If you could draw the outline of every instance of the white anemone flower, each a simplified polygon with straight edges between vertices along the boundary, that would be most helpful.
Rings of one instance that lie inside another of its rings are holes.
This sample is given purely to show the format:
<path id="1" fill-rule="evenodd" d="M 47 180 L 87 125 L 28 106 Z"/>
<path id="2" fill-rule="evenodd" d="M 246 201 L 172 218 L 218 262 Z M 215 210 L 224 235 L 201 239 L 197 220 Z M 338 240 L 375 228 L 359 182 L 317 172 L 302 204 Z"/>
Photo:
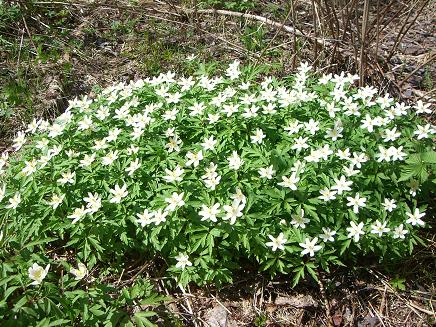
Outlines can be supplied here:
<path id="1" fill-rule="evenodd" d="M 275 252 L 277 249 L 284 250 L 284 245 L 287 241 L 288 240 L 284 238 L 284 234 L 282 232 L 276 237 L 271 236 L 273 235 L 268 235 L 269 239 L 270 237 L 271 242 L 264 243 L 268 246 L 271 247 L 273 252 Z"/>
<path id="2" fill-rule="evenodd" d="M 70 273 L 74 275 L 76 280 L 80 280 L 84 278 L 88 274 L 88 270 L 86 266 L 82 263 L 78 263 L 78 268 L 72 268 L 70 269 Z"/>
<path id="3" fill-rule="evenodd" d="M 50 263 L 44 268 L 40 266 L 36 263 L 34 263 L 28 270 L 28 277 L 34 281 L 30 284 L 33 285 L 38 285 L 42 283 L 48 273 L 50 267 Z"/>

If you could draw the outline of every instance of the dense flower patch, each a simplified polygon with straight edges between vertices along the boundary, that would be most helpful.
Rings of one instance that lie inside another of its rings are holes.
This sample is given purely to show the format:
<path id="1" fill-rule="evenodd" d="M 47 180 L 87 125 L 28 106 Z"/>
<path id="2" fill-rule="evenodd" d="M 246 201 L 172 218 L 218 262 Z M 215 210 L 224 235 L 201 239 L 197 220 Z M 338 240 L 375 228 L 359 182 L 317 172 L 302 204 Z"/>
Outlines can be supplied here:
<path id="1" fill-rule="evenodd" d="M 436 162 L 432 139 L 436 129 L 417 116 L 430 111 L 430 106 L 419 102 L 412 106 L 395 102 L 388 94 L 380 96 L 374 87 L 356 88 L 352 86 L 357 77 L 351 74 L 312 76 L 308 64 L 302 64 L 296 75 L 282 81 L 269 77 L 257 82 L 252 67 L 241 68 L 238 62 L 233 62 L 222 77 L 198 76 L 177 77 L 172 71 L 150 79 L 115 84 L 101 91 L 95 99 L 85 97 L 71 101 L 67 110 L 52 123 L 37 119 L 15 138 L 13 146 L 18 155 L 3 154 L 1 159 L 0 208 L 3 247 L 18 248 L 39 239 L 38 245 L 71 249 L 78 261 L 71 266 L 73 276 L 80 281 L 98 262 L 119 262 L 130 253 L 158 254 L 167 261 L 169 273 L 180 283 L 230 282 L 234 271 L 241 268 L 240 263 L 249 261 L 270 272 L 294 273 L 296 283 L 306 270 L 316 278 L 315 268 L 328 269 L 330 264 L 341 264 L 342 258 L 374 253 L 382 257 L 387 253 L 400 255 L 411 250 L 418 239 L 416 230 L 426 225 L 425 205 L 419 207 L 415 198 L 425 183 L 430 183 L 431 165 Z M 38 263 L 29 262 L 27 283 L 35 285 L 50 276 L 48 260 L 41 257 Z M 414 161 L 428 162 L 417 171 Z"/>

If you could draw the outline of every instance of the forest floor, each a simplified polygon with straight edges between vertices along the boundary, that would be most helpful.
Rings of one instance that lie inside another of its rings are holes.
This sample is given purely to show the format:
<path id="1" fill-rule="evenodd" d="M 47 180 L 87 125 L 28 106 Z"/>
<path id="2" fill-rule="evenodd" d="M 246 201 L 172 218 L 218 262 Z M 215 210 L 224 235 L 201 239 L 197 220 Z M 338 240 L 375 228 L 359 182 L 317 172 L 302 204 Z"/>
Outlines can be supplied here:
<path id="1" fill-rule="evenodd" d="M 279 22 L 275 26 L 246 16 L 240 17 L 217 13 L 204 13 L 182 10 L 191 4 L 186 1 L 157 1 L 153 2 L 104 0 L 98 1 L 57 2 L 31 1 L 21 3 L 18 9 L 0 4 L 0 81 L 0 152 L 9 147 L 10 139 L 33 118 L 54 118 L 65 109 L 68 101 L 77 96 L 92 93 L 96 85 L 105 87 L 114 82 L 141 78 L 169 70 L 182 74 L 190 74 L 195 69 L 187 57 L 194 55 L 197 61 L 219 64 L 237 59 L 245 63 L 261 64 L 270 67 L 269 75 L 288 76 L 302 59 L 314 63 L 317 71 L 359 70 L 356 48 L 323 49 L 313 52 L 315 42 L 305 37 L 296 38 L 282 27 L 291 20 L 284 1 L 258 1 L 249 12 Z M 400 263 L 379 263 L 371 261 L 349 269 L 340 268 L 322 275 L 321 283 L 307 281 L 292 290 L 290 278 L 283 276 L 272 281 L 261 275 L 235 277 L 235 284 L 220 289 L 210 288 L 193 288 L 182 291 L 161 289 L 176 299 L 168 305 L 184 325 L 241 326 L 430 326 L 435 323 L 436 289 L 436 234 L 428 232 L 423 236 L 428 244 Z M 430 2 L 410 25 L 404 25 L 404 21 L 410 22 L 418 12 L 419 6 L 406 15 L 395 16 L 395 7 L 384 19 L 392 21 L 367 48 L 373 50 L 375 42 L 378 50 L 367 53 L 365 81 L 406 101 L 433 101 L 435 93 L 436 69 L 435 59 L 436 23 L 436 3 Z M 307 35 L 314 33 L 311 10 L 311 1 L 299 1 L 294 8 L 299 20 L 295 25 Z M 434 113 L 427 118 L 435 121 Z"/>

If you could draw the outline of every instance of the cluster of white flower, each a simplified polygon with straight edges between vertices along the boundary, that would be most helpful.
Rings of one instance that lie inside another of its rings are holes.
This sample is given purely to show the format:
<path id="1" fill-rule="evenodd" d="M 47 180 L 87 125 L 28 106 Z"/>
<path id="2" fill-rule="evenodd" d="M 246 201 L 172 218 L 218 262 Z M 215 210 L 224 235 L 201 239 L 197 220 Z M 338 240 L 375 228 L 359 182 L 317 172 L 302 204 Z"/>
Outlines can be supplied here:
<path id="1" fill-rule="evenodd" d="M 58 187 L 43 202 L 56 210 L 64 203 L 69 189 L 80 183 L 85 191 L 80 201 L 67 201 L 73 210 L 68 215 L 74 225 L 88 215 L 95 215 L 111 209 L 110 205 L 121 205 L 129 210 L 135 209 L 134 197 L 137 181 L 152 180 L 153 176 L 144 176 L 142 170 L 154 157 L 156 171 L 154 176 L 165 182 L 166 196 L 162 199 L 166 206 L 157 205 L 134 213 L 140 226 L 163 223 L 181 208 L 190 206 L 185 184 L 199 181 L 212 200 L 201 205 L 198 214 L 202 221 L 218 222 L 218 216 L 232 225 L 244 215 L 247 199 L 242 190 L 240 180 L 252 172 L 270 189 L 289 193 L 301 191 L 302 185 L 317 199 L 338 205 L 346 199 L 344 206 L 357 215 L 366 206 L 372 195 L 368 190 L 353 188 L 364 176 L 364 169 L 372 164 L 387 165 L 406 160 L 409 149 L 397 141 L 406 136 L 419 140 L 434 137 L 435 129 L 431 124 L 419 125 L 407 136 L 396 122 L 412 109 L 403 103 L 395 104 L 391 96 L 375 97 L 378 91 L 372 87 L 363 87 L 354 92 L 349 87 L 358 77 L 349 74 L 325 75 L 318 81 L 325 91 L 314 92 L 307 86 L 311 67 L 304 63 L 298 69 L 291 89 L 270 77 L 265 78 L 255 91 L 250 83 L 238 81 L 241 74 L 240 63 L 236 61 L 230 65 L 225 74 L 227 78 L 206 76 L 179 78 L 171 72 L 136 82 L 114 84 L 106 89 L 95 99 L 82 98 L 71 101 L 66 111 L 51 124 L 43 120 L 33 120 L 24 132 L 19 132 L 13 141 L 13 149 L 18 150 L 25 147 L 29 134 L 37 134 L 32 145 L 33 159 L 17 163 L 21 170 L 15 178 L 30 179 L 57 163 L 57 169 L 52 175 Z M 394 225 L 385 220 L 359 222 L 351 221 L 346 230 L 347 237 L 357 242 L 366 231 L 380 237 L 391 232 L 392 238 L 404 238 L 410 226 L 423 225 L 422 214 L 417 207 L 413 214 L 408 212 L 408 219 Z M 343 231 L 323 227 L 317 233 L 305 238 L 301 253 L 312 256 L 322 248 L 317 241 L 333 242 L 336 234 Z M 0 188 L 0 205 L 5 198 L 9 203 L 2 207 L 7 210 L 18 210 L 22 200 L 27 201 L 27 197 L 18 190 L 9 189 L 6 181 Z M 275 164 L 268 149 L 276 146 L 280 140 L 285 154 L 294 158 L 292 167 L 284 171 Z M 110 173 L 118 176 L 117 183 L 96 189 L 91 189 L 91 183 L 83 187 L 98 172 L 102 176 Z M 333 170 L 319 188 L 308 187 L 310 177 L 306 172 L 315 169 Z M 312 223 L 301 207 L 291 214 L 291 227 L 303 230 Z M 376 139 L 373 148 L 347 143 L 347 137 L 354 133 L 360 133 L 363 138 Z M 271 242 L 265 243 L 274 250 L 284 250 L 285 234 L 281 233 L 276 237 L 269 235 Z M 387 195 L 382 206 L 385 211 L 391 212 L 406 207 Z M 323 109 L 318 115 L 309 117 L 300 109 L 306 105 L 316 104 Z M 415 107 L 415 114 L 431 113 L 430 106 L 418 101 Z M 145 140 L 153 140 L 158 135 L 164 135 L 166 139 L 159 147 L 153 147 Z M 3 153 L 0 159 L 0 177 L 8 164 L 8 154 Z M 228 199 L 214 198 L 217 190 L 230 192 L 236 188 L 236 194 L 228 194 Z M 190 263 L 185 254 L 179 254 L 179 266 L 184 267 Z M 250 151 L 257 151 L 260 164 L 250 162 Z M 410 194 L 415 196 L 420 186 L 415 184 L 410 185 Z M 347 125 L 350 120 L 360 127 L 351 131 Z M 74 138 L 81 139 L 81 146 L 75 146 Z M 272 134 L 270 126 L 281 127 Z M 190 131 L 193 123 L 199 128 Z M 239 130 L 232 130 L 229 126 L 237 126 Z"/>

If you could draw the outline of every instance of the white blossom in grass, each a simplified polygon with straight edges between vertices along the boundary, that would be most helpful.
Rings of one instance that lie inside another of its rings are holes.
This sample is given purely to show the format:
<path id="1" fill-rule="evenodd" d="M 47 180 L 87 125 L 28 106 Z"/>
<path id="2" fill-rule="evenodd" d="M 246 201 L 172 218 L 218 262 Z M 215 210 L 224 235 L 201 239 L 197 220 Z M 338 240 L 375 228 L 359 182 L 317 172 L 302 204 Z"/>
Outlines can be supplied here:
<path id="1" fill-rule="evenodd" d="M 235 200 L 234 200 L 231 205 L 224 205 L 223 208 L 226 213 L 226 215 L 221 219 L 226 220 L 230 220 L 230 224 L 232 225 L 236 223 L 237 218 L 241 217 L 243 214 L 242 210 L 244 209 L 245 205 L 243 202 L 242 205 L 239 201 Z"/>
<path id="2" fill-rule="evenodd" d="M 139 158 L 134 159 L 136 160 L 130 162 L 130 164 L 125 170 L 127 173 L 128 171 L 128 176 L 133 176 L 133 175 L 137 169 L 139 169 L 141 167 L 141 163 L 139 162 Z"/>
<path id="3" fill-rule="evenodd" d="M 406 105 L 406 104 L 402 102 L 403 103 L 396 103 L 394 108 L 395 116 L 400 116 L 407 115 L 407 109 L 411 108 L 410 107 Z"/>
<path id="4" fill-rule="evenodd" d="M 37 141 L 35 145 L 35 147 L 42 150 L 47 148 L 49 143 L 49 140 L 45 138 L 42 139 Z"/>
<path id="5" fill-rule="evenodd" d="M 217 222 L 217 218 L 216 216 L 221 212 L 219 203 L 217 203 L 209 207 L 203 204 L 201 207 L 201 209 L 198 214 L 202 217 L 201 220 L 202 221 L 210 220 L 213 222 Z"/>
<path id="6" fill-rule="evenodd" d="M 297 191 L 297 184 L 300 180 L 300 179 L 295 172 L 291 174 L 290 177 L 282 176 L 282 182 L 278 183 L 278 185 L 288 188 L 295 191 L 296 189 Z"/>
<path id="7" fill-rule="evenodd" d="M 154 215 L 153 221 L 155 225 L 158 225 L 162 223 L 166 222 L 166 218 L 168 215 L 168 211 L 160 209 L 157 210 L 153 212 L 153 217 Z"/>
<path id="8" fill-rule="evenodd" d="M 125 183 L 121 188 L 117 183 L 114 188 L 109 190 L 112 195 L 112 198 L 108 201 L 111 203 L 120 203 L 122 199 L 128 196 L 128 193 L 127 186 Z"/>
<path id="9" fill-rule="evenodd" d="M 216 138 L 215 140 L 213 135 L 208 138 L 203 139 L 205 140 L 201 144 L 204 150 L 214 150 L 217 142 Z"/>
<path id="10" fill-rule="evenodd" d="M 49 126 L 48 130 L 49 130 L 48 136 L 51 138 L 54 138 L 58 136 L 62 135 L 65 129 L 65 125 L 64 124 L 54 123 L 53 125 Z"/>
<path id="11" fill-rule="evenodd" d="M 84 206 L 83 206 L 79 208 L 75 208 L 72 214 L 68 215 L 67 218 L 73 219 L 72 222 L 72 224 L 74 224 L 82 218 L 87 214 L 87 211 Z"/>
<path id="12" fill-rule="evenodd" d="M 175 211 L 177 207 L 182 207 L 185 203 L 184 199 L 183 201 L 184 192 L 180 193 L 173 192 L 170 198 L 165 198 L 165 202 L 169 203 L 168 204 L 168 206 L 164 209 L 169 212 L 174 211 Z"/>
<path id="13" fill-rule="evenodd" d="M 359 173 L 361 171 L 353 169 L 355 168 L 353 164 L 352 163 L 348 166 L 343 167 L 343 173 L 348 177 L 353 176 Z"/>
<path id="14" fill-rule="evenodd" d="M 150 224 L 154 222 L 154 219 L 153 219 L 155 212 L 149 212 L 149 210 L 148 209 L 144 209 L 143 213 L 137 213 L 138 220 L 137 218 L 136 222 L 142 226 L 140 227 L 145 227 L 145 226 Z"/>
<path id="15" fill-rule="evenodd" d="M 238 151 L 233 151 L 231 156 L 227 158 L 229 164 L 229 168 L 234 170 L 238 170 L 243 164 L 244 162 L 239 156 L 237 152 Z"/>
<path id="16" fill-rule="evenodd" d="M 299 245 L 303 248 L 303 252 L 302 250 L 301 255 L 309 254 L 309 256 L 313 257 L 315 253 L 315 252 L 319 251 L 322 247 L 321 245 L 316 245 L 317 241 L 318 243 L 318 238 L 316 237 L 311 240 L 309 238 L 305 238 L 305 242 L 303 243 L 299 243 Z"/>
<path id="17" fill-rule="evenodd" d="M 102 165 L 107 166 L 112 165 L 113 162 L 118 159 L 119 150 L 114 150 L 114 151 L 110 151 L 107 155 L 101 158 L 101 161 Z"/>
<path id="18" fill-rule="evenodd" d="M 251 83 L 248 81 L 246 82 L 241 82 L 241 84 L 237 87 L 241 90 L 248 90 L 250 87 Z"/>
<path id="19" fill-rule="evenodd" d="M 34 281 L 30 284 L 33 285 L 38 285 L 42 283 L 48 273 L 48 272 L 50 268 L 50 264 L 49 264 L 44 268 L 40 266 L 36 263 L 33 263 L 32 268 L 31 266 L 28 270 L 28 277 Z"/>
<path id="20" fill-rule="evenodd" d="M 409 194 L 411 194 L 414 198 L 416 195 L 417 191 L 421 190 L 420 189 L 419 186 L 419 182 L 417 180 L 413 179 L 408 183 L 409 188 L 410 186 Z"/>
<path id="21" fill-rule="evenodd" d="M 382 146 L 378 145 L 379 152 L 380 153 L 376 154 L 377 160 L 377 162 L 381 162 L 384 161 L 388 162 L 391 161 L 391 152 L 387 149 Z"/>
<path id="22" fill-rule="evenodd" d="M 290 122 L 287 127 L 284 128 L 284 130 L 288 132 L 289 135 L 292 135 L 298 133 L 301 128 L 303 127 L 298 120 L 293 120 L 295 121 Z M 306 140 L 307 142 L 307 139 Z"/>
<path id="23" fill-rule="evenodd" d="M 265 102 L 271 103 L 276 101 L 276 99 L 277 91 L 276 91 L 271 88 L 264 88 L 260 93 L 260 97 L 259 95 L 260 100 L 267 101 Z"/>
<path id="24" fill-rule="evenodd" d="M 99 106 L 101 107 L 96 111 L 96 116 L 99 120 L 103 121 L 104 120 L 110 116 L 110 112 L 108 107 L 103 106 Z"/>
<path id="25" fill-rule="evenodd" d="M 242 117 L 246 118 L 247 119 L 255 117 L 259 116 L 258 115 L 258 113 L 259 107 L 255 105 L 251 105 L 253 106 L 247 107 L 245 108 L 243 114 L 242 112 Z"/>
<path id="26" fill-rule="evenodd" d="M 401 135 L 401 133 L 399 132 L 397 132 L 397 128 L 395 127 L 391 129 L 386 129 L 384 132 L 384 140 L 385 142 L 394 141 L 400 137 Z"/>
<path id="27" fill-rule="evenodd" d="M 38 161 L 35 159 L 34 159 L 30 161 L 25 161 L 25 167 L 21 170 L 20 174 L 24 176 L 29 176 L 31 175 L 37 171 L 37 167 Z"/>
<path id="28" fill-rule="evenodd" d="M 72 184 L 76 183 L 75 182 L 76 173 L 69 170 L 68 171 L 61 173 L 61 175 L 62 177 L 57 180 L 57 182 L 63 185 L 68 184 L 66 183 Z"/>
<path id="29" fill-rule="evenodd" d="M 271 164 L 269 167 L 264 168 L 260 168 L 258 171 L 259 174 L 261 178 L 272 179 L 272 178 L 275 173 Z"/>
<path id="30" fill-rule="evenodd" d="M 318 236 L 325 242 L 334 242 L 334 236 L 336 235 L 336 231 L 332 230 L 329 228 L 323 227 L 322 229 L 323 233 Z"/>
<path id="31" fill-rule="evenodd" d="M 167 148 L 169 153 L 174 152 L 172 151 L 179 152 L 180 150 L 180 145 L 182 144 L 182 140 L 176 135 L 173 137 L 169 138 L 169 142 L 165 145 L 165 148 Z"/>
<path id="32" fill-rule="evenodd" d="M 203 113 L 206 108 L 205 104 L 202 102 L 199 103 L 195 102 L 192 106 L 187 109 L 190 111 L 189 115 L 191 116 L 195 116 L 200 115 Z"/>
<path id="33" fill-rule="evenodd" d="M 309 122 L 304 123 L 304 127 L 307 132 L 312 135 L 316 135 L 314 134 L 320 129 L 319 124 L 320 123 L 312 119 L 310 119 Z"/>
<path id="34" fill-rule="evenodd" d="M 396 202 L 394 199 L 390 199 L 386 198 L 384 200 L 383 206 L 386 211 L 391 212 L 397 207 Z"/>
<path id="35" fill-rule="evenodd" d="M 50 157 L 54 157 L 57 156 L 60 152 L 61 154 L 62 148 L 62 147 L 60 144 L 59 146 L 55 146 L 51 149 L 48 149 L 47 151 L 47 155 L 52 156 Z"/>
<path id="36" fill-rule="evenodd" d="M 266 105 L 262 105 L 262 109 L 263 109 L 262 113 L 265 114 L 272 115 L 277 113 L 276 107 L 274 103 L 269 103 Z"/>
<path id="37" fill-rule="evenodd" d="M 334 179 L 335 185 L 333 185 L 332 190 L 336 190 L 339 195 L 343 193 L 345 191 L 351 191 L 351 190 L 350 186 L 354 183 L 351 181 L 347 181 L 346 177 L 345 176 L 341 176 L 339 179 L 335 178 Z"/>
<path id="38" fill-rule="evenodd" d="M 51 198 L 50 201 L 47 201 L 47 204 L 51 206 L 54 209 L 56 209 L 63 201 L 65 197 L 65 194 L 58 194 L 54 193 Z"/>
<path id="39" fill-rule="evenodd" d="M 256 144 L 261 144 L 266 136 L 261 129 L 256 129 L 255 134 L 250 136 L 251 140 L 251 143 Z"/>
<path id="40" fill-rule="evenodd" d="M 177 259 L 176 268 L 185 269 L 186 266 L 192 266 L 192 264 L 189 260 L 189 258 L 186 254 L 180 253 L 175 257 L 176 261 Z"/>
<path id="41" fill-rule="evenodd" d="M 27 126 L 26 132 L 33 134 L 35 133 L 38 128 L 40 121 L 41 120 L 37 120 L 34 118 L 31 123 L 30 122 Z"/>
<path id="42" fill-rule="evenodd" d="M 299 137 L 294 140 L 296 142 L 292 145 L 291 149 L 293 149 L 299 151 L 303 149 L 305 149 L 309 148 L 309 145 L 307 144 L 308 138 L 306 137 Z"/>
<path id="43" fill-rule="evenodd" d="M 49 129 L 49 125 L 50 125 L 48 121 L 46 120 L 42 120 L 39 125 L 38 128 L 39 131 L 43 132 L 48 130 Z"/>
<path id="44" fill-rule="evenodd" d="M 333 127 L 335 128 L 327 129 L 326 132 L 326 136 L 332 139 L 332 141 L 337 141 L 338 139 L 343 137 L 342 132 L 343 132 L 343 128 L 341 127 Z"/>
<path id="45" fill-rule="evenodd" d="M 203 179 L 208 179 L 213 178 L 218 176 L 218 173 L 216 172 L 217 168 L 217 166 L 215 163 L 211 162 L 208 167 L 205 168 L 205 174 L 200 177 Z"/>
<path id="46" fill-rule="evenodd" d="M 13 142 L 12 146 L 16 152 L 17 151 L 20 150 L 22 146 L 26 143 L 26 135 L 24 132 L 20 131 L 21 132 L 18 132 L 16 136 L 13 140 Z"/>
<path id="47" fill-rule="evenodd" d="M 363 197 L 362 196 L 361 198 L 359 193 L 356 193 L 355 197 L 348 197 L 346 198 L 348 202 L 346 206 L 353 207 L 353 212 L 357 214 L 359 212 L 359 208 L 361 207 L 365 207 L 366 205 L 367 198 Z"/>
<path id="48" fill-rule="evenodd" d="M 237 60 L 234 61 L 234 62 L 230 64 L 226 71 L 226 75 L 230 80 L 234 80 L 238 78 L 240 76 L 241 72 L 239 68 L 240 62 Z"/>
<path id="49" fill-rule="evenodd" d="M 165 132 L 166 133 L 164 133 L 166 137 L 171 137 L 176 135 L 175 133 L 175 129 L 173 126 L 172 128 L 168 128 Z"/>
<path id="50" fill-rule="evenodd" d="M 429 136 L 429 134 L 433 133 L 432 129 L 430 124 L 426 124 L 425 126 L 418 125 L 416 131 L 414 131 L 414 135 L 417 135 L 417 139 L 419 140 L 424 138 L 428 138 Z"/>
<path id="51" fill-rule="evenodd" d="M 422 100 L 418 100 L 414 108 L 415 108 L 417 114 L 431 114 L 432 112 L 431 107 L 431 103 L 424 104 Z"/>
<path id="52" fill-rule="evenodd" d="M 178 165 L 177 165 L 174 170 L 165 169 L 165 171 L 166 175 L 162 177 L 168 182 L 180 182 L 183 180 L 182 176 L 184 173 L 184 169 L 183 169 Z"/>
<path id="53" fill-rule="evenodd" d="M 195 153 L 189 151 L 186 155 L 186 157 L 188 160 L 185 164 L 186 166 L 190 166 L 192 165 L 196 168 L 199 164 L 202 159 L 203 161 L 203 154 L 201 149 L 199 152 Z"/>
<path id="54" fill-rule="evenodd" d="M 424 226 L 425 224 L 425 223 L 421 218 L 425 216 L 425 212 L 420 213 L 419 209 L 417 207 L 414 211 L 414 213 L 406 212 L 406 214 L 409 218 L 406 221 L 406 223 L 410 224 L 413 226 L 419 225 Z"/>
<path id="55" fill-rule="evenodd" d="M 342 86 L 337 85 L 330 93 L 330 94 L 333 98 L 333 101 L 338 102 L 339 102 L 343 99 L 346 99 L 347 97 L 346 91 L 342 88 Z"/>
<path id="56" fill-rule="evenodd" d="M 181 87 L 181 92 L 185 92 L 189 90 L 195 85 L 195 81 L 192 76 L 187 77 L 189 78 L 182 77 L 178 82 L 178 83 Z"/>
<path id="57" fill-rule="evenodd" d="M 4 199 L 6 192 L 6 184 L 3 184 L 1 188 L 0 186 L 0 202 Z"/>
<path id="58" fill-rule="evenodd" d="M 388 152 L 392 158 L 392 161 L 403 161 L 407 155 L 406 153 L 402 151 L 403 147 L 404 146 L 401 146 L 397 148 L 393 146 L 392 146 L 388 148 Z"/>
<path id="59" fill-rule="evenodd" d="M 321 78 L 318 81 L 319 84 L 324 85 L 325 85 L 332 81 L 332 74 L 330 73 L 328 74 L 323 74 Z"/>
<path id="60" fill-rule="evenodd" d="M 92 155 L 86 154 L 85 154 L 83 159 L 81 161 L 80 159 L 79 166 L 83 168 L 90 166 L 95 160 L 96 156 L 96 154 L 94 153 L 90 154 Z"/>
<path id="61" fill-rule="evenodd" d="M 130 135 L 132 138 L 132 140 L 137 140 L 144 134 L 145 130 L 143 128 L 139 127 L 134 127 L 133 131 L 130 134 Z"/>
<path id="62" fill-rule="evenodd" d="M 90 148 L 96 151 L 97 151 L 108 148 L 109 144 L 108 146 L 107 142 L 105 138 L 101 140 L 95 140 L 94 142 L 94 146 L 93 146 Z"/>
<path id="63" fill-rule="evenodd" d="M 168 104 L 175 104 L 179 103 L 182 96 L 182 94 L 178 92 L 174 92 L 176 93 L 171 93 L 167 94 L 166 100 Z"/>
<path id="64" fill-rule="evenodd" d="M 220 114 L 207 114 L 207 119 L 209 122 L 209 124 L 215 124 L 219 119 L 220 121 Z"/>
<path id="65" fill-rule="evenodd" d="M 320 157 L 324 160 L 328 160 L 328 157 L 334 152 L 330 149 L 330 145 L 329 144 L 325 144 L 322 148 L 319 149 L 319 153 Z"/>
<path id="66" fill-rule="evenodd" d="M 224 104 L 223 107 L 222 112 L 226 114 L 227 117 L 229 117 L 233 115 L 234 113 L 238 112 L 239 108 L 239 106 L 240 105 L 231 103 L 232 104 Z"/>
<path id="67" fill-rule="evenodd" d="M 351 156 L 349 148 L 345 148 L 347 149 L 341 150 L 341 149 L 337 151 L 336 155 L 341 159 L 344 160 L 350 160 Z"/>
<path id="68" fill-rule="evenodd" d="M 78 268 L 72 268 L 70 269 L 70 273 L 75 276 L 75 280 L 80 280 L 84 278 L 85 278 L 88 273 L 88 270 L 85 264 L 79 262 L 78 264 Z"/>
<path id="69" fill-rule="evenodd" d="M 386 227 L 387 222 L 383 222 L 383 223 L 377 220 L 376 222 L 371 225 L 371 233 L 376 234 L 380 237 L 385 233 L 388 233 L 390 230 L 391 229 Z"/>
<path id="70" fill-rule="evenodd" d="M 303 228 L 303 230 L 310 221 L 309 219 L 304 217 L 304 210 L 302 209 L 301 208 L 300 213 L 290 215 L 292 216 L 291 224 L 298 228 Z"/>
<path id="71" fill-rule="evenodd" d="M 232 200 L 239 202 L 245 206 L 246 201 L 246 197 L 243 193 L 241 189 L 238 187 L 237 189 L 236 187 L 236 192 L 230 196 Z"/>
<path id="72" fill-rule="evenodd" d="M 101 204 L 102 199 L 100 195 L 98 193 L 94 193 L 88 192 L 88 196 L 83 198 L 83 201 L 86 202 L 86 209 L 88 213 L 92 214 L 96 212 L 102 207 L 102 202 Z"/>
<path id="73" fill-rule="evenodd" d="M 320 149 L 315 149 L 317 150 L 312 150 L 310 154 L 309 155 L 304 157 L 304 159 L 308 162 L 319 162 L 321 160 L 322 156 Z"/>
<path id="74" fill-rule="evenodd" d="M 107 143 L 108 141 L 109 143 L 117 140 L 118 136 L 121 134 L 122 130 L 118 128 L 114 128 L 110 130 L 109 129 L 108 136 L 105 138 Z"/>
<path id="75" fill-rule="evenodd" d="M 89 116 L 84 116 L 82 120 L 78 122 L 78 130 L 81 131 L 87 130 L 92 128 L 94 124 L 92 120 Z"/>
<path id="76" fill-rule="evenodd" d="M 284 238 L 284 234 L 282 232 L 276 237 L 271 236 L 273 235 L 268 235 L 268 236 L 271 241 L 264 244 L 267 245 L 265 246 L 271 247 L 273 252 L 274 252 L 278 249 L 282 250 L 286 249 L 284 247 L 285 243 L 286 245 L 287 239 Z"/>
<path id="77" fill-rule="evenodd" d="M 342 103 L 344 107 L 342 108 L 347 111 L 344 112 L 344 114 L 348 116 L 354 116 L 359 117 L 361 116 L 360 109 L 357 103 L 353 102 L 351 98 L 346 98 L 350 100 L 348 101 L 346 100 Z"/>
<path id="78" fill-rule="evenodd" d="M 391 98 L 389 94 L 387 92 L 384 97 L 380 97 L 376 99 L 376 104 L 377 102 L 380 106 L 382 110 L 383 109 L 390 107 L 394 100 L 395 99 Z"/>
<path id="79" fill-rule="evenodd" d="M 349 159 L 353 165 L 355 165 L 358 169 L 362 168 L 362 163 L 364 163 L 368 161 L 368 158 L 366 154 L 364 153 L 359 153 L 353 152 L 353 157 Z"/>
<path id="80" fill-rule="evenodd" d="M 9 203 L 6 207 L 6 208 L 11 209 L 16 209 L 19 205 L 21 202 L 21 194 L 18 192 L 16 192 L 13 197 L 9 199 Z"/>
<path id="81" fill-rule="evenodd" d="M 347 230 L 349 234 L 346 236 L 349 238 L 353 238 L 355 242 L 358 242 L 360 240 L 360 236 L 365 234 L 363 230 L 364 224 L 365 223 L 361 222 L 358 224 L 357 224 L 353 221 L 350 222 L 350 227 L 347 227 L 346 230 Z"/>
<path id="82" fill-rule="evenodd" d="M 165 111 L 163 115 L 162 116 L 163 119 L 167 121 L 170 120 L 174 121 L 175 119 L 176 121 L 176 117 L 179 111 L 177 108 L 173 108 L 175 109 Z"/>
<path id="83" fill-rule="evenodd" d="M 339 112 L 341 109 L 337 107 L 335 103 L 333 102 L 331 103 L 327 103 L 326 105 L 326 109 L 330 117 L 333 118 L 336 116 L 336 112 Z"/>
<path id="84" fill-rule="evenodd" d="M 72 149 L 69 149 L 65 151 L 65 153 L 69 159 L 71 159 L 76 158 L 80 156 L 80 153 Z"/>
<path id="85" fill-rule="evenodd" d="M 320 190 L 320 194 L 322 194 L 317 198 L 319 198 L 326 202 L 336 199 L 336 196 L 337 192 L 335 191 L 333 191 L 328 188 L 323 188 L 325 189 Z"/>
<path id="86" fill-rule="evenodd" d="M 256 103 L 258 100 L 256 94 L 252 93 L 247 93 L 240 97 L 240 103 L 244 105 L 249 106 L 252 104 Z"/>
<path id="87" fill-rule="evenodd" d="M 376 126 L 376 122 L 375 120 L 371 118 L 369 114 L 366 114 L 366 115 L 363 121 L 362 119 L 362 123 L 361 128 L 363 129 L 367 129 L 371 134 L 374 130 L 374 126 Z"/>
<path id="88" fill-rule="evenodd" d="M 396 239 L 400 238 L 401 239 L 405 239 L 405 236 L 408 232 L 408 230 L 404 228 L 403 224 L 400 224 L 400 225 L 394 228 L 393 233 L 393 238 Z"/>
<path id="89" fill-rule="evenodd" d="M 218 175 L 216 176 L 211 176 L 210 178 L 204 179 L 205 186 L 210 189 L 213 190 L 215 190 L 216 186 L 219 185 L 221 178 L 222 177 Z"/>

